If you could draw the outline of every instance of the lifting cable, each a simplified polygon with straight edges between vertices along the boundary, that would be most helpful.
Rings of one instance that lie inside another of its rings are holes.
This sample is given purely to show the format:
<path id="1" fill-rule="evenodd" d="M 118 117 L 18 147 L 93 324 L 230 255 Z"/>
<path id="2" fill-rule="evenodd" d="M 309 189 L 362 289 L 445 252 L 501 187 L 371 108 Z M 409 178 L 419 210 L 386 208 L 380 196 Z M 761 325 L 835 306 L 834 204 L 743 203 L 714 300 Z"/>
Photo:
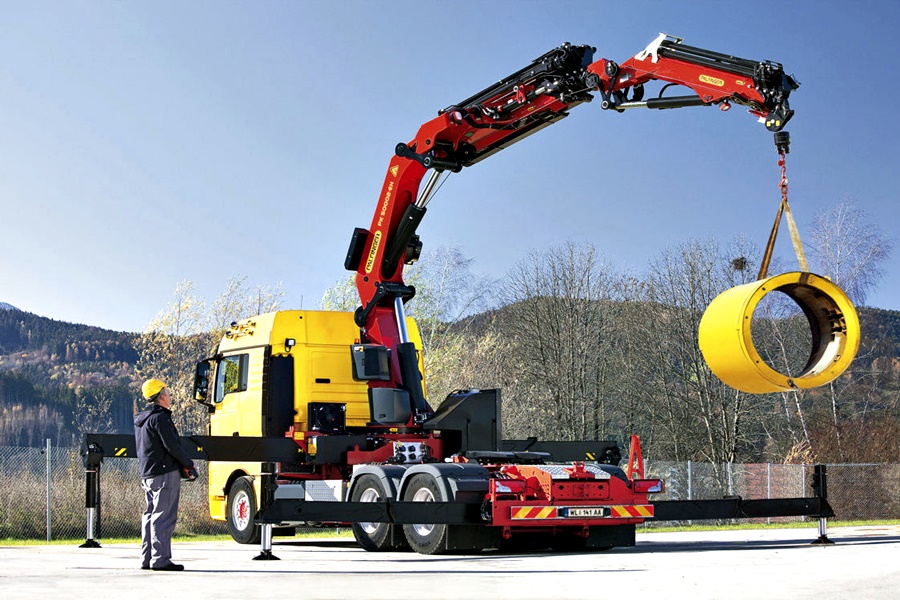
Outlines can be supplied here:
<path id="1" fill-rule="evenodd" d="M 788 180 L 786 176 L 786 158 L 787 148 L 781 144 L 777 144 L 780 157 L 778 164 L 781 170 L 781 180 L 779 185 L 781 193 L 781 201 L 776 216 L 765 250 L 757 279 L 761 280 L 767 277 L 769 267 L 781 219 L 783 214 L 787 215 L 788 226 L 794 251 L 798 261 L 800 270 L 804 272 L 809 272 L 808 264 L 798 228 L 788 202 Z"/>

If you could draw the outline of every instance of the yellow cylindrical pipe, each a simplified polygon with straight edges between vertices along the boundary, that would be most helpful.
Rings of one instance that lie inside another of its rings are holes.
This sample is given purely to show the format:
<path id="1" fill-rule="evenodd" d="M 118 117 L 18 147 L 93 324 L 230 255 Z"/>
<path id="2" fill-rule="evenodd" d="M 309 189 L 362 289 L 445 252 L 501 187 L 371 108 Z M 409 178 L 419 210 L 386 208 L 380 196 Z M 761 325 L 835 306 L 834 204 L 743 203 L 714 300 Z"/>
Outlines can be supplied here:
<path id="1" fill-rule="evenodd" d="M 768 393 L 800 388 L 808 389 L 827 384 L 842 374 L 854 359 L 860 342 L 859 320 L 855 309 L 845 293 L 826 278 L 806 272 L 790 272 L 734 287 L 717 296 L 704 313 L 699 329 L 699 346 L 710 369 L 725 383 L 739 390 L 751 393 Z M 762 298 L 773 291 L 782 292 L 792 298 L 803 311 L 809 321 L 812 345 L 809 361 L 801 373 L 791 376 L 780 373 L 769 366 L 760 356 L 753 343 L 751 329 L 753 314 Z"/>

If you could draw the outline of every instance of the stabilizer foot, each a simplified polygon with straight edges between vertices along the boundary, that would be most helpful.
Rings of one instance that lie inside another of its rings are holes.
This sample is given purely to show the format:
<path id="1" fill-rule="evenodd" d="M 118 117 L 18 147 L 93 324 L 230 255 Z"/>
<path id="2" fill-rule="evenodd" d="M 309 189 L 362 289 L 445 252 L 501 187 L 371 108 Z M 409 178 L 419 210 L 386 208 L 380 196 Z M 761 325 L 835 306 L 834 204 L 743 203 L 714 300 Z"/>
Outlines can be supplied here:
<path id="1" fill-rule="evenodd" d="M 827 518 L 823 517 L 820 517 L 817 524 L 819 537 L 810 544 L 814 545 L 832 545 L 835 543 L 827 538 Z M 813 479 L 819 478 L 819 482 L 815 484 L 820 486 L 821 495 L 824 499 L 825 493 L 825 487 L 821 478 L 825 471 L 824 465 L 822 465 L 820 470 L 816 465 L 816 474 Z"/>
<path id="2" fill-rule="evenodd" d="M 264 523 L 261 527 L 261 551 L 259 555 L 253 558 L 253 560 L 265 561 L 280 560 L 280 559 L 272 554 L 272 543 L 273 525 L 270 523 Z"/>

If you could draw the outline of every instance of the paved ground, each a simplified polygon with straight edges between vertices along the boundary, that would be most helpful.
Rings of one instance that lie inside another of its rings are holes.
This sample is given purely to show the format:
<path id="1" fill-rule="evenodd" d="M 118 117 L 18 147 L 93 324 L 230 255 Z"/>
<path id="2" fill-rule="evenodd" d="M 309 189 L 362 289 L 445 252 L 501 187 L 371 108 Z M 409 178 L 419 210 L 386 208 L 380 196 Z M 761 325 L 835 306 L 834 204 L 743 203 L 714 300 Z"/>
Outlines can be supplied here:
<path id="1" fill-rule="evenodd" d="M 105 544 L 99 549 L 83 549 L 73 546 L 0 547 L 0 588 L 4 599 L 61 598 L 217 598 L 380 599 L 541 599 L 721 599 L 895 599 L 900 597 L 900 526 L 855 528 L 831 528 L 829 534 L 834 546 L 809 545 L 816 536 L 816 529 L 638 534 L 638 546 L 593 554 L 531 554 L 427 557 L 413 553 L 367 553 L 348 541 L 276 541 L 273 551 L 280 561 L 253 561 L 260 549 L 227 542 L 174 544 L 175 559 L 188 569 L 180 573 L 159 573 L 140 571 L 137 544 Z"/>

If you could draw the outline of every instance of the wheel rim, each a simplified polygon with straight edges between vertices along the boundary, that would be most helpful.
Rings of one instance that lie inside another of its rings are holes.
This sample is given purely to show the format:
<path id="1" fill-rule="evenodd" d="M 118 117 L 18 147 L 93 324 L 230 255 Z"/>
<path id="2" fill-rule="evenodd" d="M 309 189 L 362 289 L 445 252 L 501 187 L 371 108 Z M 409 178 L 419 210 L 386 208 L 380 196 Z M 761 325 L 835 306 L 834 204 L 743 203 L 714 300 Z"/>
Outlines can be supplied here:
<path id="1" fill-rule="evenodd" d="M 234 508 L 232 512 L 232 519 L 237 529 L 242 530 L 246 529 L 250 521 L 250 503 L 248 495 L 244 491 L 240 491 L 235 495 Z"/>
<path id="2" fill-rule="evenodd" d="M 376 502 L 381 500 L 381 497 L 377 490 L 373 488 L 367 488 L 361 495 L 359 499 L 360 502 Z M 357 525 L 367 534 L 372 535 L 376 532 L 380 524 L 379 523 L 365 522 L 361 522 Z"/>
<path id="3" fill-rule="evenodd" d="M 435 502 L 435 496 L 431 490 L 423 487 L 417 490 L 413 496 L 411 501 L 418 502 Z M 434 524 L 414 524 L 412 527 L 416 534 L 423 537 L 427 537 L 434 531 Z"/>

